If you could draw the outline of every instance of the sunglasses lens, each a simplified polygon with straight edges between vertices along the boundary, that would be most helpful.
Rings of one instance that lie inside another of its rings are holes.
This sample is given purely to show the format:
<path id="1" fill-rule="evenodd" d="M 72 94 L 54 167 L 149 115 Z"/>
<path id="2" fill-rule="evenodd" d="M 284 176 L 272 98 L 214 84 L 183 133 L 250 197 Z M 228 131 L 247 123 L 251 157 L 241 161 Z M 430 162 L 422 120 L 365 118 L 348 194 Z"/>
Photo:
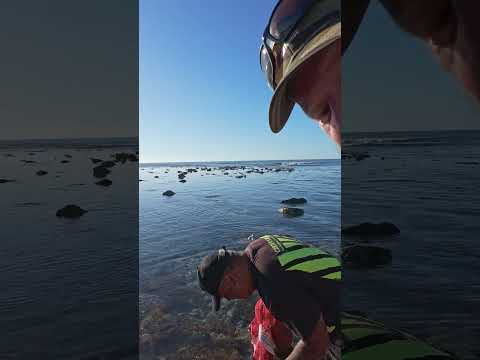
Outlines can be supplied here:
<path id="1" fill-rule="evenodd" d="M 273 89 L 275 88 L 273 80 L 273 65 L 268 51 L 265 47 L 263 44 L 260 53 L 260 62 L 261 68 L 264 73 L 267 80 L 268 85 Z"/>
<path id="2" fill-rule="evenodd" d="M 321 3 L 326 1 L 318 0 L 284 0 L 279 3 L 272 16 L 269 30 L 271 35 L 276 39 L 284 39 L 292 30 L 300 19 L 315 3 L 319 2 Z"/>

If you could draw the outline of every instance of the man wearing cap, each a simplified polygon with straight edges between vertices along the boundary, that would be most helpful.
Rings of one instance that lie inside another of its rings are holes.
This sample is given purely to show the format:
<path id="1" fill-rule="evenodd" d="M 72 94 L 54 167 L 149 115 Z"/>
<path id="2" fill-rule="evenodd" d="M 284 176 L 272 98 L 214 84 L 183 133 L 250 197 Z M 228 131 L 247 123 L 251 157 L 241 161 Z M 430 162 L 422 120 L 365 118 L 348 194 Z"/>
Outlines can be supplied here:
<path id="1" fill-rule="evenodd" d="M 197 269 L 199 283 L 201 288 L 213 296 L 213 308 L 218 312 L 222 298 L 231 299 L 247 299 L 255 290 L 274 317 L 285 324 L 299 339 L 290 354 L 276 354 L 279 358 L 294 359 L 323 359 L 327 354 L 339 351 L 335 344 L 338 333 L 341 269 L 339 261 L 333 256 L 317 248 L 306 245 L 287 235 L 265 235 L 249 243 L 244 251 L 233 251 L 223 248 L 204 258 Z"/>
<path id="2" fill-rule="evenodd" d="M 269 85 L 274 91 L 269 110 L 269 122 L 271 130 L 275 133 L 279 132 L 285 125 L 295 104 L 299 104 L 307 115 L 319 124 L 322 129 L 339 145 L 341 144 L 341 93 L 340 68 L 342 47 L 341 42 L 341 21 L 340 0 L 280 0 L 274 10 L 263 35 L 260 53 L 260 64 Z"/>

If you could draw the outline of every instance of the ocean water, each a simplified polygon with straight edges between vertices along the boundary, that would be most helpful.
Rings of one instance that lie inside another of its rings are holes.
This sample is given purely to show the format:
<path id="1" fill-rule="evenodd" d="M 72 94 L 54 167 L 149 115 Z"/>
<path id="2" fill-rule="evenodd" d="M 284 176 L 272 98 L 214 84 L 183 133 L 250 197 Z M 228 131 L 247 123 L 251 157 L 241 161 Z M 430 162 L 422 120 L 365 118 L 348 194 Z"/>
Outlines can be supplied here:
<path id="1" fill-rule="evenodd" d="M 93 165 L 89 157 L 112 160 L 110 156 L 117 152 L 136 152 L 136 139 L 102 139 L 70 140 L 66 139 L 54 141 L 30 141 L 0 142 L 0 178 L 14 181 L 0 184 L 1 217 L 0 266 L 0 326 L 4 335 L 0 340 L 0 359 L 58 358 L 72 359 L 119 358 L 124 355 L 133 354 L 135 350 L 136 327 L 138 322 L 136 301 L 138 294 L 138 161 L 115 165 L 108 177 L 114 183 L 109 187 L 94 185 L 99 180 L 92 176 Z M 62 219 L 56 217 L 56 211 L 68 204 L 76 204 L 89 211 L 78 219 Z M 46 175 L 36 176 L 38 170 L 48 171 Z"/>
<path id="2" fill-rule="evenodd" d="M 393 265 L 378 269 L 364 270 L 343 269 L 344 288 L 342 295 L 345 306 L 365 312 L 369 316 L 390 326 L 409 332 L 438 346 L 453 352 L 463 359 L 478 359 L 480 355 L 480 279 L 480 247 L 478 243 L 480 232 L 480 193 L 478 189 L 480 170 L 480 131 L 445 131 L 439 132 L 373 133 L 354 134 L 345 138 L 343 151 L 367 152 L 371 157 L 361 161 L 342 160 L 342 226 L 368 221 L 373 222 L 389 221 L 397 225 L 402 232 L 398 235 L 369 243 L 392 249 Z M 345 245 L 353 242 L 353 238 L 343 238 Z"/>
<path id="3" fill-rule="evenodd" d="M 192 164 L 142 164 L 140 170 L 140 215 L 140 347 L 143 358 L 182 359 L 248 359 L 250 351 L 247 327 L 253 315 L 254 296 L 248 301 L 224 301 L 219 314 L 213 314 L 211 310 L 211 298 L 199 289 L 196 277 L 196 267 L 203 256 L 222 247 L 240 250 L 246 247 L 250 235 L 260 236 L 267 233 L 279 233 L 290 234 L 305 242 L 318 245 L 338 255 L 340 244 L 340 160 L 309 160 L 305 161 L 290 161 Z M 285 218 L 277 211 L 282 206 L 281 201 L 293 197 L 305 197 L 308 202 L 301 206 L 306 212 L 303 216 L 296 218 Z M 179 183 L 177 171 L 191 167 L 211 167 L 212 171 L 201 170 L 186 176 L 187 183 Z M 280 168 L 293 171 L 268 171 L 263 174 L 247 173 L 249 168 Z M 225 166 L 246 166 L 244 170 L 217 170 Z M 173 190 L 176 194 L 170 198 L 162 195 L 165 190 Z M 247 178 L 235 178 L 240 174 L 245 174 Z"/>

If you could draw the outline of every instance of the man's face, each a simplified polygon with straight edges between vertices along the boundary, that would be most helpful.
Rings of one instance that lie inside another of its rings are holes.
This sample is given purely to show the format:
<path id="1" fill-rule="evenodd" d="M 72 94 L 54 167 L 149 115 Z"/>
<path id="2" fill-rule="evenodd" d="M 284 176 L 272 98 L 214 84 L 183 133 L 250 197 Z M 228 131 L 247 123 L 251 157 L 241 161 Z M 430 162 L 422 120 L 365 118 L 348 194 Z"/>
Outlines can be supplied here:
<path id="1" fill-rule="evenodd" d="M 339 145 L 341 144 L 341 84 L 340 80 L 341 48 L 340 40 L 337 40 L 326 48 L 318 52 L 305 62 L 293 75 L 288 84 L 288 94 L 289 98 L 301 106 L 303 110 L 309 117 L 318 122 L 320 126 L 327 134 L 327 135 Z"/>
<path id="2" fill-rule="evenodd" d="M 221 282 L 217 291 L 218 295 L 228 300 L 235 299 L 245 299 L 249 297 L 253 292 L 254 288 L 249 275 L 241 268 L 235 266 L 227 270 L 226 270 Z"/>

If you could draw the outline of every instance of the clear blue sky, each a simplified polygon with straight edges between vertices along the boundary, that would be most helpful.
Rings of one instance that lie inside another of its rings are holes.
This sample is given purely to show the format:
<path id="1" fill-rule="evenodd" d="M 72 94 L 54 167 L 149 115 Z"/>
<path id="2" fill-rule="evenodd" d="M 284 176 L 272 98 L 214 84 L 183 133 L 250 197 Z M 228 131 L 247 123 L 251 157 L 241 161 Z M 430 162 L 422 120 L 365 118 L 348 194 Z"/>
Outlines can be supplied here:
<path id="1" fill-rule="evenodd" d="M 307 118 L 298 107 L 280 134 L 273 134 L 268 127 L 268 107 L 272 92 L 267 86 L 259 66 L 259 51 L 260 39 L 269 16 L 276 2 L 263 0 L 228 1 L 210 0 L 206 3 L 198 1 L 172 1 L 140 0 L 140 153 L 142 162 L 196 161 L 276 159 L 338 158 L 339 154 L 335 146 L 314 122 Z"/>

